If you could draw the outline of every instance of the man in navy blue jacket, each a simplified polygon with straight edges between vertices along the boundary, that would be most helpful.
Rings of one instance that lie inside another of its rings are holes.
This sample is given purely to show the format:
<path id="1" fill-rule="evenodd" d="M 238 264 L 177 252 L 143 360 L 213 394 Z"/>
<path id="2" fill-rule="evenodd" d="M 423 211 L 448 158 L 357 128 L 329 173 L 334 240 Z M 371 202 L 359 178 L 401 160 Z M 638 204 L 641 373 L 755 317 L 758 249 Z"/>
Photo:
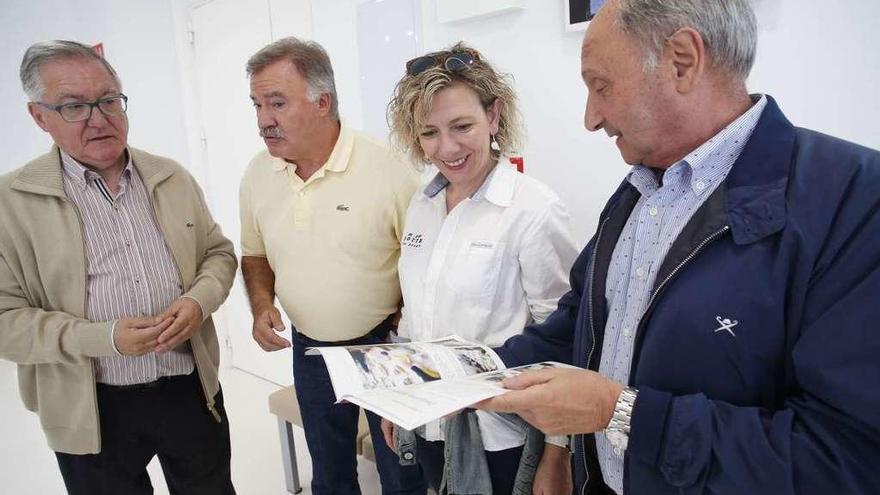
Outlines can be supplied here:
<path id="1" fill-rule="evenodd" d="M 586 128 L 613 136 L 625 161 L 635 166 L 601 212 L 599 229 L 570 272 L 572 289 L 545 323 L 532 326 L 497 350 L 509 366 L 548 360 L 571 362 L 583 370 L 541 370 L 505 382 L 514 391 L 481 404 L 481 408 L 518 413 L 547 434 L 576 434 L 574 466 L 577 493 L 692 494 L 877 494 L 880 489 L 880 153 L 790 124 L 771 97 L 747 94 L 745 83 L 755 54 L 756 22 L 747 0 L 609 0 L 589 26 L 582 48 L 582 75 L 589 92 L 585 118 Z"/>

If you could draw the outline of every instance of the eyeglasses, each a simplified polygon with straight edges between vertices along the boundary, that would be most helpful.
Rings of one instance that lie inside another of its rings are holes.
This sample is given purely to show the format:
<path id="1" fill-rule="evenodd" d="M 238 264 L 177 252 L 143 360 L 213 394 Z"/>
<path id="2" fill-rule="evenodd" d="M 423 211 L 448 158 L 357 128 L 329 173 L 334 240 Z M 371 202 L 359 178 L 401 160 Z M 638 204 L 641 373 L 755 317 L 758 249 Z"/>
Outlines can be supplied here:
<path id="1" fill-rule="evenodd" d="M 416 76 L 433 67 L 441 65 L 451 73 L 455 73 L 460 72 L 470 67 L 478 58 L 475 54 L 468 52 L 461 51 L 457 52 L 447 52 L 435 55 L 427 55 L 418 57 L 411 60 L 406 63 L 406 70 L 408 75 L 412 76 Z"/>
<path id="2" fill-rule="evenodd" d="M 43 107 L 53 110 L 59 113 L 63 120 L 73 123 L 87 120 L 91 117 L 93 109 L 96 107 L 105 115 L 110 116 L 119 116 L 125 114 L 127 107 L 127 97 L 123 93 L 118 95 L 102 98 L 91 103 L 81 102 L 68 103 L 59 105 L 52 105 L 41 102 L 33 102 Z"/>

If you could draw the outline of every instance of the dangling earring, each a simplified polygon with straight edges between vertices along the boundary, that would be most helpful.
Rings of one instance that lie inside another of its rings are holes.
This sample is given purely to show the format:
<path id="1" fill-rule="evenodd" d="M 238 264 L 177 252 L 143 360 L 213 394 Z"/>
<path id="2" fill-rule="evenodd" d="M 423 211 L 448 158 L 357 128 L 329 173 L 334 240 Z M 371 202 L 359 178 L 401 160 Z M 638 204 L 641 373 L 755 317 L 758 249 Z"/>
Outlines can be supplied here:
<path id="1" fill-rule="evenodd" d="M 501 148 L 496 139 L 494 134 L 490 134 L 491 141 L 490 142 L 490 149 L 497 152 L 500 152 Z"/>

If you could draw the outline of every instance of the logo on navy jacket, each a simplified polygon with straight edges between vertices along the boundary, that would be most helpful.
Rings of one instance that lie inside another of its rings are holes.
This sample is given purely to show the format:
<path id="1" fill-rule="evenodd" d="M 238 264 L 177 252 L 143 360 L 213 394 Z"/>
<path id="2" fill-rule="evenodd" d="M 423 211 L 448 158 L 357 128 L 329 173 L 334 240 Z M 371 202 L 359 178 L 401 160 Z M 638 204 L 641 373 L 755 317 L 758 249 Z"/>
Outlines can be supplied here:
<path id="1" fill-rule="evenodd" d="M 720 326 L 714 330 L 714 334 L 715 333 L 726 331 L 733 337 L 737 337 L 733 329 L 735 326 L 739 324 L 739 320 L 732 320 L 728 318 L 723 318 L 720 316 L 716 316 L 716 320 Z"/>
<path id="2" fill-rule="evenodd" d="M 405 246 L 413 248 L 417 248 L 421 247 L 423 240 L 423 234 L 419 233 L 407 232 L 404 237 L 401 244 Z"/>

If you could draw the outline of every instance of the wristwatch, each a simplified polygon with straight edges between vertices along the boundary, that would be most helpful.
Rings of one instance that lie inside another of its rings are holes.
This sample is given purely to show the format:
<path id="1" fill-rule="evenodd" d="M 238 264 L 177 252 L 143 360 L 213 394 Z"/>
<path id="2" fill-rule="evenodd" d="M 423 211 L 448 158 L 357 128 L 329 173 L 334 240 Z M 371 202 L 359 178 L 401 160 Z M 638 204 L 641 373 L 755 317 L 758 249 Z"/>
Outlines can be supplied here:
<path id="1" fill-rule="evenodd" d="M 611 420 L 605 430 L 605 434 L 612 446 L 616 455 L 622 456 L 627 447 L 629 437 L 632 413 L 638 390 L 628 387 L 621 391 L 616 403 Z"/>

